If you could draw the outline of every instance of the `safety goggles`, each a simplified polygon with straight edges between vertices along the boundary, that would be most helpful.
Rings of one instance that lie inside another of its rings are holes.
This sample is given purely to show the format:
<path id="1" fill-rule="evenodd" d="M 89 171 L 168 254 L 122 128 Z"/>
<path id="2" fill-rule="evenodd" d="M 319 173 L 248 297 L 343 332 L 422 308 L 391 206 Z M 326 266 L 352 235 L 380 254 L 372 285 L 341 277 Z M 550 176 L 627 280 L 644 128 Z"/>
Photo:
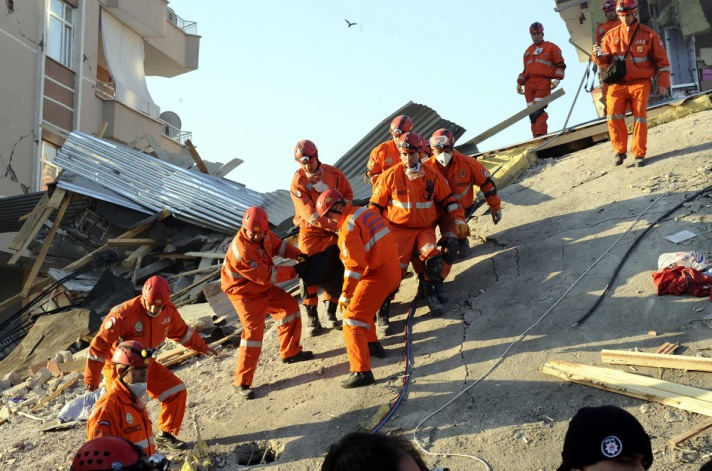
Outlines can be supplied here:
<path id="1" fill-rule="evenodd" d="M 617 15 L 622 16 L 635 13 L 637 11 L 637 7 L 628 7 L 620 6 L 616 8 L 616 11 Z"/>
<path id="2" fill-rule="evenodd" d="M 305 164 L 317 158 L 316 156 L 303 156 L 300 158 L 296 158 L 296 160 L 302 164 Z"/>
<path id="3" fill-rule="evenodd" d="M 430 138 L 429 142 L 431 147 L 436 147 L 441 148 L 446 146 L 448 142 L 448 140 L 447 136 L 434 136 Z"/>

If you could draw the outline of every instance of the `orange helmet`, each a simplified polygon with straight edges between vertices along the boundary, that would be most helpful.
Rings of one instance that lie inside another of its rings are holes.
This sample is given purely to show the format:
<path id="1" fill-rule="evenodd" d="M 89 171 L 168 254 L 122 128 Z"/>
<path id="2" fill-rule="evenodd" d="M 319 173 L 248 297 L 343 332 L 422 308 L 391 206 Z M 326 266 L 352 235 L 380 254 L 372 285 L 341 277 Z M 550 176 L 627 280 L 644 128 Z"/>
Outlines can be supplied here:
<path id="1" fill-rule="evenodd" d="M 166 279 L 161 276 L 156 275 L 151 277 L 144 283 L 142 291 L 143 300 L 145 305 L 157 305 L 161 306 L 166 304 L 170 299 L 170 286 Z"/>
<path id="2" fill-rule="evenodd" d="M 242 221 L 242 227 L 253 233 L 260 233 L 266 231 L 268 228 L 268 215 L 263 208 L 256 206 L 252 206 L 245 211 Z"/>
<path id="3" fill-rule="evenodd" d="M 616 8 L 616 13 L 620 15 L 635 14 L 638 10 L 638 5 L 636 0 L 618 0 Z"/>
<path id="4" fill-rule="evenodd" d="M 294 151 L 294 155 L 295 159 L 301 163 L 305 163 L 314 158 L 318 158 L 318 151 L 316 145 L 311 141 L 307 139 L 298 141 L 296 145 Z"/>
<path id="5" fill-rule="evenodd" d="M 435 131 L 432 135 L 429 141 L 430 146 L 433 148 L 443 149 L 444 148 L 452 148 L 454 141 L 454 136 L 452 132 L 444 128 L 442 128 Z"/>
<path id="6" fill-rule="evenodd" d="M 134 340 L 126 340 L 117 345 L 112 357 L 112 362 L 116 364 L 139 367 L 147 367 L 150 363 L 152 359 L 152 352 L 141 343 Z"/>
<path id="7" fill-rule="evenodd" d="M 419 135 L 414 132 L 407 132 L 399 137 L 397 147 L 400 149 L 407 149 L 415 151 L 419 153 L 423 145 L 423 139 Z"/>
<path id="8" fill-rule="evenodd" d="M 93 439 L 83 444 L 75 454 L 69 471 L 92 471 L 138 469 L 147 469 L 149 468 L 134 466 L 145 460 L 145 456 L 142 449 L 132 443 L 124 438 L 113 436 L 102 436 Z"/>
<path id="9" fill-rule="evenodd" d="M 326 191 L 321 193 L 318 198 L 316 204 L 316 209 L 318 214 L 322 217 L 330 210 L 332 206 L 338 202 L 344 202 L 343 198 L 343 194 L 339 191 L 335 189 L 329 189 Z"/>
<path id="10" fill-rule="evenodd" d="M 539 22 L 533 22 L 529 28 L 530 34 L 534 34 L 543 33 L 544 29 L 543 25 Z"/>
<path id="11" fill-rule="evenodd" d="M 606 0 L 603 4 L 602 8 L 604 12 L 608 12 L 615 11 L 616 9 L 616 1 L 614 0 Z"/>
<path id="12" fill-rule="evenodd" d="M 390 126 L 389 131 L 393 136 L 397 137 L 404 133 L 412 131 L 414 125 L 412 119 L 405 115 L 399 115 L 393 119 Z"/>

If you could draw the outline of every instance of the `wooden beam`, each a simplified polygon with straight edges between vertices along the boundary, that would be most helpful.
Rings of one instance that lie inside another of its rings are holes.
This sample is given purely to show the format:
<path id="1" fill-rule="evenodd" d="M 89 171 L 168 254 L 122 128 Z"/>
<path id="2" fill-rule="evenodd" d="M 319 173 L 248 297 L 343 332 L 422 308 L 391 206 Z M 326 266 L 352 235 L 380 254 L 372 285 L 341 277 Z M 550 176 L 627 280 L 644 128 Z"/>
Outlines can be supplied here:
<path id="1" fill-rule="evenodd" d="M 712 358 L 703 358 L 679 356 L 674 356 L 669 354 L 665 354 L 610 350 L 601 350 L 601 358 L 603 363 L 641 366 L 679 369 L 691 371 L 695 371 L 712 372 Z"/>
<path id="2" fill-rule="evenodd" d="M 227 175 L 231 171 L 243 163 L 245 162 L 238 158 L 234 158 L 223 165 L 218 171 L 214 173 L 214 175 L 223 177 Z"/>
<path id="3" fill-rule="evenodd" d="M 564 88 L 560 88 L 548 96 L 519 112 L 506 119 L 495 126 L 474 137 L 462 145 L 475 145 L 491 137 L 522 119 L 528 116 L 532 113 L 542 108 L 565 94 Z"/>
<path id="4" fill-rule="evenodd" d="M 64 391 L 72 386 L 78 381 L 79 377 L 78 373 L 74 373 L 66 381 L 53 392 L 45 397 L 36 405 L 29 412 L 35 412 L 39 410 L 44 407 L 44 406 L 64 392 Z"/>
<path id="5" fill-rule="evenodd" d="M 105 245 L 112 246 L 130 246 L 153 245 L 157 245 L 156 241 L 150 238 L 141 238 L 121 239 L 115 238 L 117 239 L 108 239 Z"/>
<path id="6" fill-rule="evenodd" d="M 93 134 L 95 137 L 102 138 L 107 128 L 109 123 L 107 122 L 102 122 L 98 130 L 94 133 Z"/>
<path id="7" fill-rule="evenodd" d="M 13 250 L 21 250 L 27 245 L 23 245 L 26 239 L 28 239 L 30 231 L 34 228 L 38 221 L 44 222 L 47 216 L 42 217 L 46 209 L 49 197 L 46 191 L 40 199 L 31 212 L 30 212 L 26 222 L 10 243 L 9 248 Z"/>
<path id="8" fill-rule="evenodd" d="M 185 144 L 191 156 L 192 157 L 201 173 L 207 174 L 209 173 L 204 162 L 189 138 L 185 143 Z"/>
<path id="9" fill-rule="evenodd" d="M 192 350 L 186 350 L 186 352 L 162 362 L 162 365 L 167 367 L 175 364 L 183 362 L 195 356 L 201 354 L 197 352 Z M 208 345 L 210 348 L 214 348 L 227 342 L 230 340 L 230 336 L 228 336 L 223 338 Z"/>
<path id="10" fill-rule="evenodd" d="M 694 436 L 711 427 L 712 427 L 712 418 L 702 422 L 694 427 L 687 431 L 674 436 L 669 439 L 669 441 L 673 446 L 677 446 L 682 442 Z"/>
<path id="11" fill-rule="evenodd" d="M 214 252 L 186 252 L 184 255 L 191 257 L 201 258 L 205 258 L 220 259 L 225 258 L 226 254 L 223 252 L 224 253 Z"/>
<path id="12" fill-rule="evenodd" d="M 167 153 L 162 149 L 156 140 L 152 135 L 148 133 L 144 133 L 143 135 L 146 140 L 150 145 L 157 157 L 166 162 L 171 162 L 171 160 Z"/>
<path id="13" fill-rule="evenodd" d="M 212 272 L 205 276 L 199 279 L 190 285 L 185 287 L 171 296 L 171 300 L 177 299 L 181 296 L 189 291 L 193 288 L 208 281 L 220 272 L 220 267 Z"/>
<path id="14" fill-rule="evenodd" d="M 142 245 L 134 251 L 122 262 L 122 266 L 126 267 L 130 267 L 136 265 L 140 260 L 154 249 L 156 245 Z"/>

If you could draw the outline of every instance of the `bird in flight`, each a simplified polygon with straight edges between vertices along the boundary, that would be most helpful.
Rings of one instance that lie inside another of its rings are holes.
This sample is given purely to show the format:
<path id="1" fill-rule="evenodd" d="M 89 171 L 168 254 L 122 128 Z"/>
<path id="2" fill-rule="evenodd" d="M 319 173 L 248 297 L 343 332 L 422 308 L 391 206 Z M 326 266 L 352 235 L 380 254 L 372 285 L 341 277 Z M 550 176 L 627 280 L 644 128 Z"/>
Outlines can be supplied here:
<path id="1" fill-rule="evenodd" d="M 353 23 L 348 21 L 350 20 L 345 19 L 346 22 L 349 28 L 352 26 L 358 24 L 354 22 Z"/>

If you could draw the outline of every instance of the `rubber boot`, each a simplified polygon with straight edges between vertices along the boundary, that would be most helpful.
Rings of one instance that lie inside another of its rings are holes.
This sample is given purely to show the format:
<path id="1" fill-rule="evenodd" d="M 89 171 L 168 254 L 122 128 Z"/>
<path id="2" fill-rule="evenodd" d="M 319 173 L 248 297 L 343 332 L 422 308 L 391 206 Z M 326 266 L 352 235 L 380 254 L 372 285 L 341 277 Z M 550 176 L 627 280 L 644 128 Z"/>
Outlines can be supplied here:
<path id="1" fill-rule="evenodd" d="M 466 238 L 462 239 L 458 239 L 458 254 L 460 258 L 466 258 L 469 254 L 470 248 L 469 244 L 469 240 Z"/>
<path id="2" fill-rule="evenodd" d="M 376 316 L 376 324 L 378 331 L 379 335 L 385 336 L 390 335 L 392 331 L 389 319 L 389 313 L 391 301 L 390 297 L 387 297 L 380 308 Z"/>
<path id="3" fill-rule="evenodd" d="M 321 325 L 318 317 L 317 306 L 309 305 L 305 306 L 307 313 L 307 326 L 306 330 L 309 337 L 314 337 L 322 334 L 325 331 Z"/>
<path id="4" fill-rule="evenodd" d="M 424 281 L 425 294 L 426 302 L 430 310 L 431 316 L 435 317 L 439 317 L 444 314 L 442 306 L 436 294 L 435 289 L 435 282 L 431 281 Z"/>
<path id="5" fill-rule="evenodd" d="M 327 312 L 326 327 L 330 329 L 335 329 L 340 330 L 342 326 L 340 321 L 337 319 L 336 314 L 338 304 L 333 302 L 329 300 L 327 303 Z"/>
<path id="6" fill-rule="evenodd" d="M 449 301 L 449 297 L 444 287 L 443 279 L 439 279 L 433 282 L 434 284 L 434 290 L 437 298 L 440 303 L 443 304 L 447 303 Z"/>

